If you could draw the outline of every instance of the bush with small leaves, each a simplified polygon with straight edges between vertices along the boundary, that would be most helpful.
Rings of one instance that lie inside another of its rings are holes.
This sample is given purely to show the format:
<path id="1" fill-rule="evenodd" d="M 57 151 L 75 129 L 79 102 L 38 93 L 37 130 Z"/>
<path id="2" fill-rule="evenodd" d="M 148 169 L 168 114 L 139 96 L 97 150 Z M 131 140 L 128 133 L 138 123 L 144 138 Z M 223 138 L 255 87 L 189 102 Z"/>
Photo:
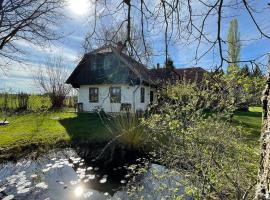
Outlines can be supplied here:
<path id="1" fill-rule="evenodd" d="M 36 112 L 40 113 L 48 111 L 51 108 L 52 104 L 50 98 L 46 96 L 36 95 L 31 95 L 29 98 L 28 102 L 29 106 L 28 104 L 28 109 L 34 112 Z"/>

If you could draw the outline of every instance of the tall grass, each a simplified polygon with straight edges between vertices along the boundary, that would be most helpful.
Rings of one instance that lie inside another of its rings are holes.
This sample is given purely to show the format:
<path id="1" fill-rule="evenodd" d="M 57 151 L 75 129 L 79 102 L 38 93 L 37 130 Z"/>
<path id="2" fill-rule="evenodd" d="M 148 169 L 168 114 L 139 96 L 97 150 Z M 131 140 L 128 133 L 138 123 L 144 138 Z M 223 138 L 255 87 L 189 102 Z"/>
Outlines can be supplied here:
<path id="1" fill-rule="evenodd" d="M 146 139 L 146 135 L 144 129 L 144 127 L 140 121 L 141 121 L 141 116 L 133 113 L 128 112 L 126 113 L 122 113 L 118 115 L 113 116 L 111 119 L 110 126 L 113 133 L 117 135 L 117 140 L 122 144 L 129 148 L 138 149 L 144 147 Z"/>

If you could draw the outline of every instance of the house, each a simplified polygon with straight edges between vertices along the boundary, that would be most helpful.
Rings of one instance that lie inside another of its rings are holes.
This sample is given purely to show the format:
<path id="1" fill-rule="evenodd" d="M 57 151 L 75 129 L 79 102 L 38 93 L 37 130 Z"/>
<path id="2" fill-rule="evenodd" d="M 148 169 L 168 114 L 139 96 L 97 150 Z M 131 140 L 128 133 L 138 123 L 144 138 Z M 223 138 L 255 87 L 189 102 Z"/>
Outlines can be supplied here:
<path id="1" fill-rule="evenodd" d="M 182 81 L 184 81 L 192 83 L 196 83 L 198 84 L 202 82 L 205 75 L 209 73 L 204 69 L 200 67 L 190 67 L 188 68 L 177 68 L 173 69 L 179 76 L 179 80 Z"/>
<path id="2" fill-rule="evenodd" d="M 170 68 L 166 67 L 160 68 L 159 63 L 156 68 L 152 69 L 149 70 L 153 81 L 154 79 L 156 83 L 159 87 L 163 87 L 167 85 L 168 84 L 173 84 L 179 81 L 181 82 L 192 83 L 200 84 L 203 80 L 204 77 L 208 72 L 204 69 L 200 67 L 179 68 Z"/>
<path id="3" fill-rule="evenodd" d="M 156 102 L 158 89 L 163 88 L 165 84 L 172 83 L 179 81 L 195 82 L 198 83 L 202 81 L 204 74 L 208 72 L 200 67 L 184 68 L 179 69 L 173 68 L 160 68 L 159 63 L 156 69 L 149 69 L 129 56 L 124 53 L 121 43 L 116 46 L 106 45 L 102 47 L 85 54 L 66 82 L 67 83 L 78 89 L 78 105 L 80 105 L 80 110 L 91 112 L 99 110 L 103 110 L 106 112 L 117 112 L 129 110 L 133 112 L 144 111 L 148 108 L 149 104 Z"/>
<path id="4" fill-rule="evenodd" d="M 149 71 L 153 80 L 155 80 L 156 84 L 161 87 L 169 83 L 173 83 L 172 84 L 181 79 L 178 73 L 173 69 L 166 67 L 160 68 L 159 62 L 157 65 L 157 68 L 150 69 Z"/>
<path id="5" fill-rule="evenodd" d="M 123 53 L 121 43 L 117 47 L 107 45 L 93 51 L 84 55 L 82 59 L 79 63 L 66 82 L 67 83 L 78 89 L 78 104 L 81 105 L 81 110 L 91 112 L 102 109 L 106 112 L 118 112 L 128 110 L 133 112 L 140 111 L 145 111 L 149 104 L 157 100 L 156 93 L 156 84 L 152 79 L 151 75 L 146 67 L 130 57 Z"/>

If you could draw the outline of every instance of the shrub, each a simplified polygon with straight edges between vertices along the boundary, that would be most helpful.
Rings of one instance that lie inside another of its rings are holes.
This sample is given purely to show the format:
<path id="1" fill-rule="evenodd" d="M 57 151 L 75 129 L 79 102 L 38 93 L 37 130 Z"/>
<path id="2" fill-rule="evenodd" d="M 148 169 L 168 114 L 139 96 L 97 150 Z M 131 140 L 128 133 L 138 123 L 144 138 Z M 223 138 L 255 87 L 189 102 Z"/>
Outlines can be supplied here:
<path id="1" fill-rule="evenodd" d="M 249 147 L 244 141 L 245 131 L 241 128 L 231 124 L 227 114 L 235 110 L 235 105 L 230 102 L 234 100 L 225 96 L 225 93 L 216 93 L 214 89 L 216 86 L 211 85 L 203 90 L 194 85 L 178 83 L 167 90 L 165 94 L 168 99 L 166 103 L 159 107 L 159 112 L 151 115 L 143 121 L 148 136 L 147 139 L 154 149 L 153 155 L 159 158 L 159 162 L 170 168 L 175 170 L 190 183 L 193 188 L 193 194 L 198 195 L 200 199 L 211 199 L 215 198 L 222 199 L 247 199 L 252 198 L 247 194 L 252 194 L 256 182 L 257 166 L 258 157 L 252 148 Z M 205 112 L 206 109 L 213 109 L 214 108 L 215 112 Z"/>
<path id="2" fill-rule="evenodd" d="M 18 109 L 24 110 L 27 109 L 28 105 L 28 101 L 29 95 L 25 93 L 22 92 L 17 95 L 18 101 Z"/>
<path id="3" fill-rule="evenodd" d="M 50 98 L 46 96 L 36 95 L 31 95 L 29 98 L 28 103 L 29 101 L 28 109 L 33 111 L 36 112 L 45 112 L 49 110 L 51 108 L 52 104 Z"/>
<path id="4" fill-rule="evenodd" d="M 200 198 L 205 199 L 214 198 L 225 199 L 248 199 L 251 197 L 246 194 L 253 194 L 254 188 L 254 183 L 256 182 L 257 168 L 257 163 L 258 157 L 252 148 L 247 145 L 243 141 L 244 130 L 239 127 L 232 126 L 229 122 L 224 121 L 224 118 L 214 117 L 209 118 L 203 117 L 196 117 L 186 128 L 171 113 L 166 115 L 160 114 L 153 115 L 144 122 L 147 127 L 148 138 L 155 150 L 152 154 L 159 158 L 159 161 L 169 168 L 175 169 L 184 178 L 191 183 L 195 193 L 199 194 Z M 248 196 L 244 198 L 245 194 Z"/>

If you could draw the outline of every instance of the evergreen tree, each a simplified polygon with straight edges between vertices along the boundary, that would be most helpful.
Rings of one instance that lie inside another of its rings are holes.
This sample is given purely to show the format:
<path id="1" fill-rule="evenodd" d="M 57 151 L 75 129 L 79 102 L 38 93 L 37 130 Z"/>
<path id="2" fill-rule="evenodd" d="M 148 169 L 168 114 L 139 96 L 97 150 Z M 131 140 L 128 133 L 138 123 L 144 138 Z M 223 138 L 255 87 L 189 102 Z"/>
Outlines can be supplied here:
<path id="1" fill-rule="evenodd" d="M 165 61 L 165 67 L 169 69 L 171 69 L 175 68 L 173 61 L 170 57 L 166 60 L 168 61 Z"/>
<path id="2" fill-rule="evenodd" d="M 230 73 L 232 71 L 239 71 L 240 69 L 238 65 L 238 62 L 240 58 L 240 50 L 241 46 L 240 41 L 240 34 L 238 30 L 238 23 L 237 19 L 234 19 L 230 21 L 230 25 L 228 34 L 227 38 L 228 42 L 228 61 L 230 62 L 228 68 L 228 73 Z"/>
<path id="3" fill-rule="evenodd" d="M 253 69 L 253 73 L 252 76 L 255 77 L 262 77 L 263 75 L 261 69 L 260 68 L 256 63 L 255 69 Z"/>
<path id="4" fill-rule="evenodd" d="M 244 76 L 249 77 L 251 75 L 248 65 L 246 65 L 242 68 L 241 69 L 241 74 Z"/>

